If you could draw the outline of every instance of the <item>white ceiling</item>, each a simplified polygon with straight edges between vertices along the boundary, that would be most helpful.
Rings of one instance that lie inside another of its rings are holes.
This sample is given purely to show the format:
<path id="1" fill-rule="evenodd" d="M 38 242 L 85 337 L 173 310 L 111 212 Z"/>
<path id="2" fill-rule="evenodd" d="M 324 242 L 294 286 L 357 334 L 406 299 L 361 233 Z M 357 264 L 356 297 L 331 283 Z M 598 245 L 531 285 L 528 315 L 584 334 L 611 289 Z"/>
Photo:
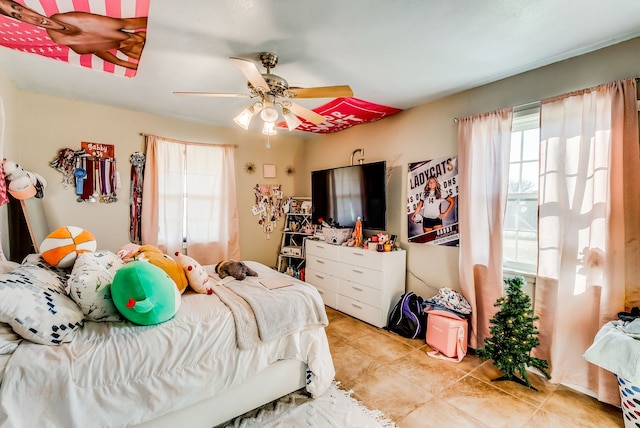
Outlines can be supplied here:
<path id="1" fill-rule="evenodd" d="M 229 58 L 233 56 L 257 60 L 258 52 L 269 51 L 279 55 L 279 63 L 272 72 L 286 78 L 291 86 L 310 86 L 351 85 L 356 98 L 379 104 L 403 109 L 626 40 L 640 35 L 640 0 L 395 0 L 185 0 L 181 1 L 151 0 L 147 38 L 137 76 L 128 79 L 0 47 L 0 66 L 24 90 L 227 127 L 237 127 L 231 119 L 251 101 L 246 99 L 175 96 L 172 91 L 246 92 L 246 80 Z M 311 109 L 327 103 L 329 98 L 295 101 Z"/>

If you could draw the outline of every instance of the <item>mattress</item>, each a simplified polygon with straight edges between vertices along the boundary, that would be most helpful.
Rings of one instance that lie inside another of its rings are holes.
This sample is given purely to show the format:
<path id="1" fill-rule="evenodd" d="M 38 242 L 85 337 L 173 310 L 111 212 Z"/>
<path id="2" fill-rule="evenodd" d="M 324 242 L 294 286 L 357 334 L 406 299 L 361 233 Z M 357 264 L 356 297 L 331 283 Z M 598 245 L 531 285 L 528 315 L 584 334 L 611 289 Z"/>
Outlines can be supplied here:
<path id="1" fill-rule="evenodd" d="M 37 426 L 42 427 L 115 427 L 141 423 L 195 404 L 247 379 L 278 360 L 293 359 L 305 362 L 308 367 L 307 390 L 314 395 L 323 394 L 335 375 L 324 328 L 318 327 L 302 330 L 258 345 L 249 349 L 238 349 L 236 341 L 236 331 L 231 310 L 215 295 L 196 294 L 188 291 L 183 295 L 180 310 L 172 320 L 156 326 L 137 326 L 127 322 L 113 323 L 87 322 L 72 342 L 56 346 L 46 346 L 23 341 L 8 360 L 0 389 L 0 426 L 5 427 Z"/>

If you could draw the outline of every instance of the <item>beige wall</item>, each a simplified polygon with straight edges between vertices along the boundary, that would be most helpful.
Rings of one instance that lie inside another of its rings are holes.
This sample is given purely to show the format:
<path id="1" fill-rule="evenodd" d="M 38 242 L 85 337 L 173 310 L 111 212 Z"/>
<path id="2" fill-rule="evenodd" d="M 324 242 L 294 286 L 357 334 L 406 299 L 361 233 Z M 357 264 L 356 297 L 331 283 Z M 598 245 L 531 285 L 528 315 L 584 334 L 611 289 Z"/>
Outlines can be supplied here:
<path id="1" fill-rule="evenodd" d="M 276 232 L 268 240 L 249 209 L 254 202 L 253 188 L 257 183 L 282 184 L 284 195 L 293 195 L 295 176 L 287 176 L 284 172 L 286 165 L 297 165 L 294 157 L 300 150 L 301 140 L 288 137 L 284 134 L 271 138 L 271 148 L 267 150 L 265 136 L 252 135 L 242 130 L 227 129 L 136 112 L 20 91 L 19 101 L 11 101 L 12 105 L 18 104 L 19 114 L 13 114 L 9 121 L 15 136 L 5 151 L 5 156 L 11 156 L 26 169 L 41 174 L 48 182 L 43 201 L 50 230 L 66 225 L 74 225 L 88 229 L 96 236 L 99 249 L 114 251 L 128 242 L 129 220 L 129 190 L 130 170 L 129 155 L 144 148 L 141 132 L 187 141 L 220 144 L 237 144 L 236 155 L 236 181 L 241 229 L 241 255 L 243 259 L 255 260 L 271 266 L 276 264 L 280 235 Z M 79 149 L 82 140 L 115 145 L 115 153 L 122 186 L 118 191 L 118 202 L 111 204 L 77 202 L 74 189 L 63 187 L 61 173 L 49 166 L 62 148 Z M 273 179 L 262 179 L 262 167 L 263 163 L 276 164 L 277 177 Z M 253 174 L 245 173 L 244 166 L 247 162 L 255 163 L 258 170 Z M 283 220 L 277 226 L 282 229 Z"/>
<path id="2" fill-rule="evenodd" d="M 278 232 L 267 240 L 248 209 L 254 200 L 250 189 L 258 183 L 282 183 L 286 195 L 306 196 L 310 194 L 310 170 L 348 165 L 353 150 L 364 147 L 365 162 L 384 160 L 394 167 L 388 185 L 388 231 L 399 236 L 408 256 L 407 287 L 425 297 L 431 297 L 439 287 L 458 288 L 458 248 L 407 243 L 405 208 L 407 163 L 457 154 L 457 128 L 454 118 L 527 103 L 551 96 L 627 77 L 637 76 L 640 69 L 640 39 L 635 39 L 606 49 L 552 65 L 417 107 L 372 124 L 362 125 L 338 133 L 313 138 L 305 142 L 280 135 L 271 141 L 272 149 L 266 149 L 264 139 L 241 130 L 225 129 L 140 113 L 18 91 L 4 74 L 0 72 L 0 89 L 8 111 L 7 131 L 11 137 L 5 145 L 5 156 L 14 157 L 27 168 L 42 174 L 49 182 L 44 201 L 52 228 L 72 223 L 95 232 L 100 248 L 114 250 L 128 241 L 129 154 L 141 148 L 143 132 L 184 140 L 239 145 L 236 159 L 238 196 L 241 224 L 242 258 L 255 260 L 273 266 L 276 262 L 280 236 Z M 78 148 L 81 141 L 91 141 L 115 145 L 122 184 L 119 201 L 112 205 L 76 203 L 73 190 L 62 188 L 60 174 L 48 166 L 62 147 Z M 264 162 L 277 164 L 278 178 L 266 181 L 261 178 L 261 166 Z M 248 160 L 258 165 L 258 172 L 249 176 L 242 168 Z M 288 165 L 296 167 L 296 175 L 288 177 L 283 172 Z"/>
<path id="3" fill-rule="evenodd" d="M 517 106 L 545 98 L 623 78 L 639 76 L 640 70 L 640 39 L 635 39 L 596 52 L 558 63 L 438 100 L 400 113 L 375 123 L 359 126 L 309 142 L 305 146 L 304 157 L 307 161 L 306 178 L 313 169 L 347 165 L 353 149 L 365 147 L 365 162 L 385 160 L 395 166 L 388 188 L 387 223 L 388 230 L 401 238 L 401 246 L 407 250 L 407 288 L 425 297 L 432 297 L 436 291 L 425 284 L 436 288 L 445 287 L 458 288 L 458 248 L 408 243 L 406 218 L 404 212 L 406 206 L 407 176 L 408 163 L 453 155 L 457 155 L 457 126 L 454 119 L 507 107 Z M 308 177 L 306 182 L 300 182 L 296 193 L 309 192 L 310 185 Z"/>

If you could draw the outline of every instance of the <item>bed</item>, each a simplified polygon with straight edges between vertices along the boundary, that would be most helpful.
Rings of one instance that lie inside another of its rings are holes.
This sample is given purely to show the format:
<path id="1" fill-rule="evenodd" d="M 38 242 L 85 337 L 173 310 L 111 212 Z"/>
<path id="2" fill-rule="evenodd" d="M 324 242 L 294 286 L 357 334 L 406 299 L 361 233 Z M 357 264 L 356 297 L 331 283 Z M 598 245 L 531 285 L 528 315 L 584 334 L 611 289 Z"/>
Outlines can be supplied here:
<path id="1" fill-rule="evenodd" d="M 2 378 L 0 388 L 0 426 L 81 427 L 175 427 L 181 424 L 191 427 L 212 427 L 247 411 L 304 387 L 312 397 L 321 395 L 330 385 L 335 373 L 324 328 L 328 324 L 321 297 L 313 287 L 256 262 L 245 261 L 259 276 L 215 286 L 213 295 L 200 294 L 187 290 L 182 296 L 180 308 L 173 319 L 155 326 L 138 326 L 129 322 L 84 322 L 70 341 L 51 346 L 22 339 L 4 323 L 0 329 L 0 371 Z M 261 284 L 265 279 L 292 285 L 269 290 Z M 217 283 L 219 278 L 208 265 L 207 270 L 212 280 Z M 4 281 L 4 273 L 0 278 L 0 287 Z"/>

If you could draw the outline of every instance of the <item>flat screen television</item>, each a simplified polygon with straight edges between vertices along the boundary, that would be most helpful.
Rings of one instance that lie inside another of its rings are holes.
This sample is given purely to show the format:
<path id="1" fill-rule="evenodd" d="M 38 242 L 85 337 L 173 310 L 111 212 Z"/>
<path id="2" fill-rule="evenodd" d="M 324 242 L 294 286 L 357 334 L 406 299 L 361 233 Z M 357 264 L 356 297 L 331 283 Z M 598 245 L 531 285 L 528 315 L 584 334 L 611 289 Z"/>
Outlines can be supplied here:
<path id="1" fill-rule="evenodd" d="M 317 225 L 320 218 L 335 227 L 350 228 L 354 227 L 358 217 L 361 217 L 364 229 L 381 230 L 386 230 L 386 160 L 372 163 L 362 164 L 315 171 L 311 172 L 312 221 Z"/>

